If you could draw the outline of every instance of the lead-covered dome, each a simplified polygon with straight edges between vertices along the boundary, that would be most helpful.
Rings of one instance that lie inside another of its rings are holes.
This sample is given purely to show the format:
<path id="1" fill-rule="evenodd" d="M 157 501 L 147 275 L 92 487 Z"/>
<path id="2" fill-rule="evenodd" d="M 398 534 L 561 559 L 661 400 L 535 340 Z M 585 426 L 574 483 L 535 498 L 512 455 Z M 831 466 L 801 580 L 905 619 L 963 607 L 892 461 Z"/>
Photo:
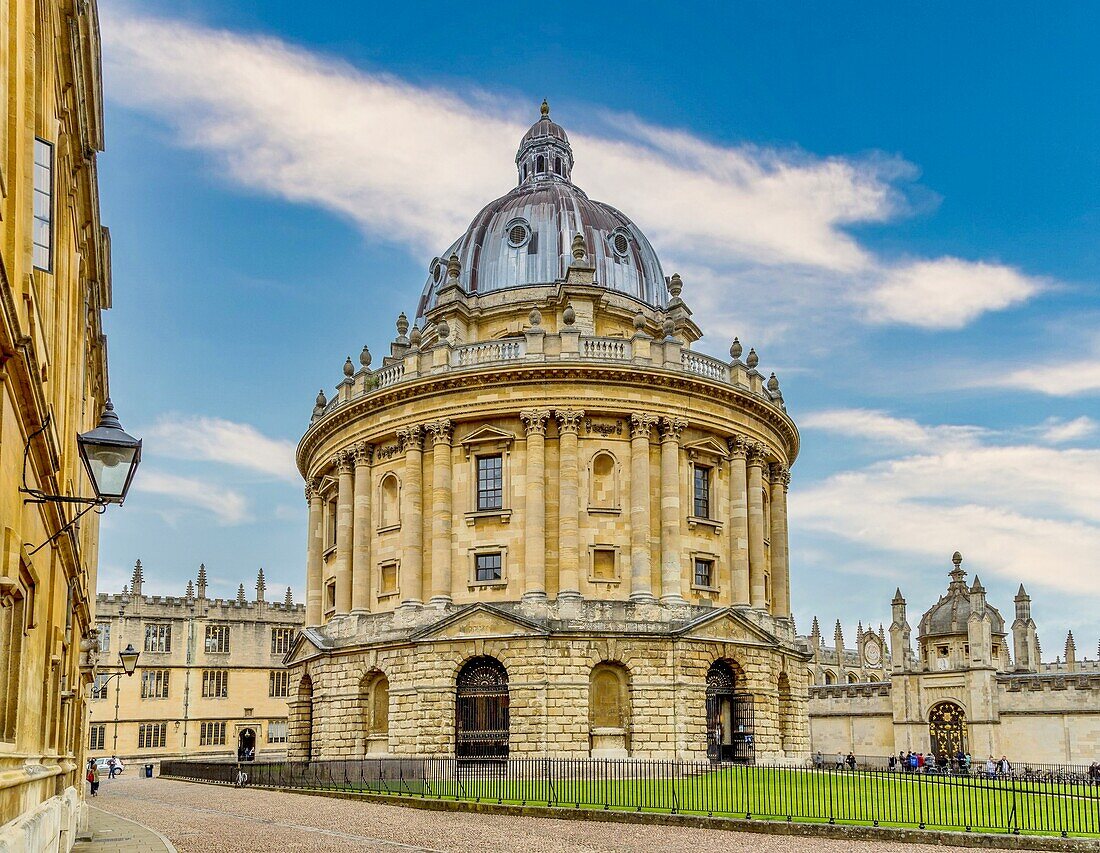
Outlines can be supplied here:
<path id="1" fill-rule="evenodd" d="M 447 278 L 447 260 L 455 254 L 461 266 L 459 285 L 470 295 L 532 285 L 551 285 L 563 279 L 573 257 L 571 248 L 575 234 L 583 234 L 589 254 L 589 263 L 595 267 L 595 283 L 656 308 L 666 307 L 668 298 L 667 282 L 656 254 L 646 237 L 630 219 L 612 206 L 591 199 L 570 181 L 574 158 L 565 130 L 550 119 L 548 106 L 544 100 L 539 120 L 523 136 L 516 157 L 519 184 L 515 189 L 485 206 L 476 216 L 464 234 L 432 262 L 417 313 L 420 318 L 434 307 L 436 294 Z"/>
<path id="2" fill-rule="evenodd" d="M 974 587 L 968 588 L 965 581 L 965 573 L 961 567 L 961 555 L 957 551 L 953 556 L 954 569 L 949 573 L 952 579 L 946 594 L 922 616 L 919 626 L 919 637 L 939 637 L 967 633 L 967 624 L 972 611 L 970 595 L 972 591 L 985 591 L 980 589 L 980 582 L 976 578 Z M 985 608 L 990 618 L 992 635 L 1004 635 L 1004 618 L 996 608 L 986 603 Z"/>

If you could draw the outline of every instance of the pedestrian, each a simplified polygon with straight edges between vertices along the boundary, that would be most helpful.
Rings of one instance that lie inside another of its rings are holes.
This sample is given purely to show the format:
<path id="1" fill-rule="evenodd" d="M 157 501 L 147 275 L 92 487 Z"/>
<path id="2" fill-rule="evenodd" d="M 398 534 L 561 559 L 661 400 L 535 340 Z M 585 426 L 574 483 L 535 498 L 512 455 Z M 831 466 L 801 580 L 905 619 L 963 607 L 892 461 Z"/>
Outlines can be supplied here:
<path id="1" fill-rule="evenodd" d="M 849 753 L 846 759 L 846 762 L 849 769 L 854 771 L 856 768 L 856 759 L 853 752 L 849 752 Z"/>
<path id="2" fill-rule="evenodd" d="M 925 757 L 923 753 L 919 752 L 916 755 L 916 770 L 919 772 L 924 772 L 925 762 Z"/>
<path id="3" fill-rule="evenodd" d="M 101 781 L 100 772 L 98 765 L 94 759 L 90 759 L 86 776 L 87 781 L 90 783 L 90 793 L 92 797 L 97 797 Z"/>
<path id="4" fill-rule="evenodd" d="M 1100 762 L 1094 761 L 1089 768 L 1088 774 L 1090 785 L 1100 787 Z"/>
<path id="5" fill-rule="evenodd" d="M 823 770 L 824 760 L 823 755 L 821 751 L 817 751 L 814 755 L 813 760 L 813 765 L 816 770 Z"/>
<path id="6" fill-rule="evenodd" d="M 907 755 L 907 765 L 910 773 L 915 773 L 918 769 L 918 761 L 916 753 L 910 751 Z"/>
<path id="7" fill-rule="evenodd" d="M 892 772 L 896 770 L 898 765 L 898 757 L 891 754 L 888 761 L 888 771 Z"/>
<path id="8" fill-rule="evenodd" d="M 116 773 L 117 759 L 114 755 L 108 761 L 108 776 L 109 780 L 113 779 Z"/>
<path id="9" fill-rule="evenodd" d="M 845 756 L 841 753 L 839 751 L 836 757 L 835 768 L 837 770 L 841 770 L 844 768 Z"/>
<path id="10" fill-rule="evenodd" d="M 992 755 L 990 755 L 987 760 L 985 766 L 986 775 L 990 778 L 995 778 L 997 770 L 996 764 Z"/>
<path id="11" fill-rule="evenodd" d="M 998 773 L 1002 776 L 1007 778 L 1011 775 L 1012 767 L 1006 756 L 1002 755 L 1002 756 L 997 766 Z"/>

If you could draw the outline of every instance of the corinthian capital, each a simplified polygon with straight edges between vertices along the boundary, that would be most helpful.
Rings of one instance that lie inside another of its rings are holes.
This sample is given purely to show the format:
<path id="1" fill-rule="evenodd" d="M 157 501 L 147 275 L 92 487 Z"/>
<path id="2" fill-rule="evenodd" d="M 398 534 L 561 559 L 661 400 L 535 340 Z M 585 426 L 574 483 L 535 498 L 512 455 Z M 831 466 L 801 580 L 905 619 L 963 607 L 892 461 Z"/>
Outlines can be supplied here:
<path id="1" fill-rule="evenodd" d="M 308 501 L 320 496 L 320 486 L 321 478 L 317 477 L 308 479 L 305 485 L 305 496 Z"/>
<path id="2" fill-rule="evenodd" d="M 418 425 L 413 425 L 396 430 L 396 435 L 402 451 L 407 452 L 411 450 L 423 450 L 424 437 L 422 427 Z"/>
<path id="3" fill-rule="evenodd" d="M 790 479 L 789 468 L 781 462 L 773 462 L 770 467 L 771 481 L 776 484 L 782 485 L 785 491 L 789 487 Z"/>
<path id="4" fill-rule="evenodd" d="M 731 437 L 727 438 L 727 446 L 730 454 L 733 458 L 742 459 L 746 458 L 748 451 L 748 442 L 745 436 L 738 434 Z"/>
<path id="5" fill-rule="evenodd" d="M 520 417 L 524 424 L 527 435 L 537 434 L 545 436 L 546 432 L 547 424 L 550 414 L 549 410 L 543 409 L 528 409 L 520 412 Z"/>
<path id="6" fill-rule="evenodd" d="M 354 461 L 357 466 L 362 466 L 371 464 L 373 457 L 374 445 L 364 441 L 356 444 L 351 448 L 351 452 L 354 458 Z"/>
<path id="7" fill-rule="evenodd" d="M 555 415 L 559 425 L 559 433 L 571 433 L 576 434 L 579 430 L 579 426 L 585 414 L 583 410 L 564 409 L 555 411 Z"/>
<path id="8" fill-rule="evenodd" d="M 646 413 L 632 413 L 630 417 L 631 431 L 632 438 L 649 438 L 651 429 L 657 424 L 658 420 L 657 416 Z"/>
<path id="9" fill-rule="evenodd" d="M 687 426 L 687 421 L 683 419 L 674 417 L 662 417 L 660 421 L 660 432 L 663 440 L 668 440 L 679 441 L 683 431 Z"/>
<path id="10" fill-rule="evenodd" d="M 747 464 L 751 467 L 759 467 L 763 469 L 762 473 L 766 476 L 768 465 L 767 461 L 768 449 L 766 445 L 756 442 L 749 442 L 747 449 Z"/>
<path id="11" fill-rule="evenodd" d="M 440 419 L 425 424 L 424 429 L 430 434 L 433 446 L 444 444 L 449 445 L 451 441 L 453 433 L 454 425 L 453 421 L 449 419 Z"/>
<path id="12" fill-rule="evenodd" d="M 354 463 L 354 458 L 353 453 L 349 450 L 342 450 L 333 455 L 329 463 L 340 473 L 351 473 Z"/>

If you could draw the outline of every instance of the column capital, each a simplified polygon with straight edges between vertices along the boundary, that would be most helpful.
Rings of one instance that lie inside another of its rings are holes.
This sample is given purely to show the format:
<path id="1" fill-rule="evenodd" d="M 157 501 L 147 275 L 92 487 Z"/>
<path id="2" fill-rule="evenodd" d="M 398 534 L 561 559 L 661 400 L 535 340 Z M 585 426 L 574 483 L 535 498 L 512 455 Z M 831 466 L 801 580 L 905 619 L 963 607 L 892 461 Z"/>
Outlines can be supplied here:
<path id="1" fill-rule="evenodd" d="M 737 434 L 726 439 L 727 447 L 730 454 L 733 458 L 744 459 L 747 457 L 749 444 L 747 437 L 743 435 Z"/>
<path id="2" fill-rule="evenodd" d="M 397 429 L 396 434 L 400 446 L 403 451 L 407 453 L 411 450 L 422 450 L 424 441 L 423 429 L 419 424 Z"/>
<path id="3" fill-rule="evenodd" d="M 635 412 L 630 415 L 631 434 L 632 438 L 644 438 L 649 439 L 651 430 L 658 422 L 658 417 L 652 414 Z"/>
<path id="4" fill-rule="evenodd" d="M 445 418 L 429 422 L 424 425 L 424 429 L 430 434 L 433 447 L 437 445 L 450 445 L 453 434 L 454 426 L 454 422 L 450 419 Z"/>
<path id="5" fill-rule="evenodd" d="M 555 416 L 559 425 L 559 433 L 568 433 L 577 434 L 579 430 L 579 426 L 586 413 L 583 410 L 566 409 L 555 411 Z"/>
<path id="6" fill-rule="evenodd" d="M 790 475 L 788 466 L 778 462 L 773 462 L 770 466 L 770 474 L 773 484 L 781 485 L 786 491 L 790 483 Z"/>
<path id="7" fill-rule="evenodd" d="M 545 436 L 548 420 L 550 416 L 550 411 L 546 409 L 529 409 L 520 411 L 520 418 L 524 423 L 527 435 L 537 434 Z"/>
<path id="8" fill-rule="evenodd" d="M 687 426 L 687 422 L 685 419 L 673 417 L 662 417 L 660 420 L 660 432 L 662 441 L 670 441 L 679 442 L 682 432 Z"/>
<path id="9" fill-rule="evenodd" d="M 304 490 L 307 501 L 320 497 L 320 489 L 321 477 L 313 477 L 306 481 Z"/>
<path id="10" fill-rule="evenodd" d="M 349 450 L 342 450 L 333 455 L 329 463 L 340 473 L 351 473 L 354 463 L 354 454 Z"/>
<path id="11" fill-rule="evenodd" d="M 767 459 L 768 449 L 766 445 L 756 442 L 749 442 L 747 449 L 747 458 L 748 466 L 753 467 L 759 467 L 766 470 L 768 466 Z"/>
<path id="12" fill-rule="evenodd" d="M 353 457 L 355 465 L 360 466 L 370 465 L 373 459 L 374 445 L 368 442 L 363 441 L 352 446 L 350 452 Z"/>

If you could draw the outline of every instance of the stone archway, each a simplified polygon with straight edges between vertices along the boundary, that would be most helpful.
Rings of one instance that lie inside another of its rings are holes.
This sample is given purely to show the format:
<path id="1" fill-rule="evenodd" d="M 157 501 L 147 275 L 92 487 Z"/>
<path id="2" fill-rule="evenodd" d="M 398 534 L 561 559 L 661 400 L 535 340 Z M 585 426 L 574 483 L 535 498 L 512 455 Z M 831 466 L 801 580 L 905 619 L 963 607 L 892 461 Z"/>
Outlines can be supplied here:
<path id="1" fill-rule="evenodd" d="M 509 756 L 509 695 L 507 671 L 501 662 L 487 655 L 469 660 L 459 672 L 456 681 L 455 754 L 458 759 L 503 759 Z"/>
<path id="2" fill-rule="evenodd" d="M 938 703 L 929 711 L 929 727 L 930 751 L 939 758 L 953 759 L 960 753 L 967 753 L 968 747 L 966 716 L 965 711 L 958 704 L 949 701 Z"/>
<path id="3" fill-rule="evenodd" d="M 251 761 L 255 759 L 256 743 L 256 732 L 254 728 L 250 727 L 245 727 L 240 730 L 238 734 L 237 755 L 238 761 Z"/>
<path id="4" fill-rule="evenodd" d="M 706 688 L 707 752 L 711 761 L 732 762 L 752 762 L 755 757 L 754 712 L 753 697 L 740 689 L 744 679 L 729 660 L 719 659 L 713 663 L 707 673 Z"/>

